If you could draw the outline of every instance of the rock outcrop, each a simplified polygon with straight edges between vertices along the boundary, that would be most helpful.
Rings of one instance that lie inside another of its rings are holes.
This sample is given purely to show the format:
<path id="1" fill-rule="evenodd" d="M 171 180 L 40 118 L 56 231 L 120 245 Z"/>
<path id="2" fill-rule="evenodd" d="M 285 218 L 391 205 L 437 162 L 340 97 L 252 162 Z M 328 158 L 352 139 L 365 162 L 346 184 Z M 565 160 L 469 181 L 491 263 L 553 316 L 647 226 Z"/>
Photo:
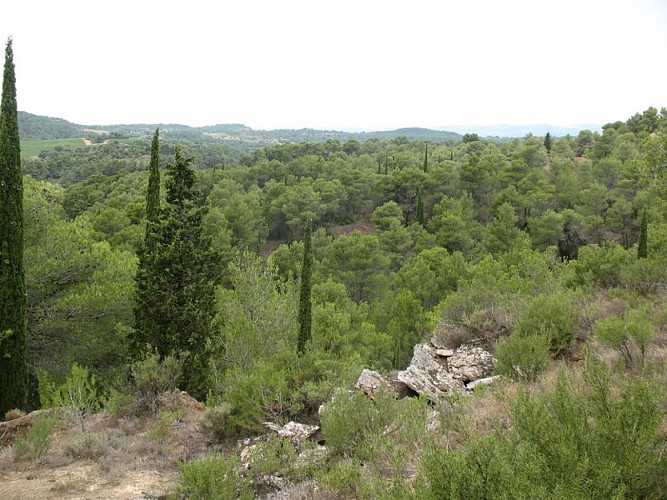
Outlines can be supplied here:
<path id="1" fill-rule="evenodd" d="M 499 377 L 490 377 L 495 364 L 495 359 L 492 354 L 480 347 L 464 344 L 455 349 L 448 348 L 435 337 L 431 342 L 415 345 L 413 357 L 408 367 L 393 378 L 384 376 L 375 371 L 363 370 L 355 386 L 371 397 L 381 388 L 395 395 L 398 399 L 413 394 L 423 395 L 433 402 L 454 391 L 473 390 L 477 386 L 490 384 Z"/>
<path id="2" fill-rule="evenodd" d="M 14 442 L 16 438 L 28 431 L 33 424 L 36 418 L 42 415 L 48 415 L 50 411 L 38 410 L 5 422 L 0 422 L 0 446 L 9 446 Z"/>

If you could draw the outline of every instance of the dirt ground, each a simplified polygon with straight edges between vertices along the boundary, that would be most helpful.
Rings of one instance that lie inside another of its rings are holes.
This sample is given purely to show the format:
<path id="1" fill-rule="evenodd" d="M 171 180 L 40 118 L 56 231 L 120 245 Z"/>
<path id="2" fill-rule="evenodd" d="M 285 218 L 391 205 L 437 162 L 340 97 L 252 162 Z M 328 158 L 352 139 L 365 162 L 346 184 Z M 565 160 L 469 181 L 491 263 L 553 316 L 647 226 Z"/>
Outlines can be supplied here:
<path id="1" fill-rule="evenodd" d="M 86 417 L 83 431 L 80 424 L 61 419 L 53 432 L 50 445 L 45 453 L 37 459 L 19 458 L 11 446 L 0 447 L 0 500 L 79 499 L 152 499 L 165 498 L 167 494 L 174 491 L 178 480 L 180 462 L 200 457 L 207 452 L 207 442 L 198 424 L 203 405 L 184 393 L 174 395 L 166 419 L 163 414 L 161 419 L 167 423 L 160 427 L 160 415 L 145 418 L 115 419 L 104 413 L 100 413 Z"/>

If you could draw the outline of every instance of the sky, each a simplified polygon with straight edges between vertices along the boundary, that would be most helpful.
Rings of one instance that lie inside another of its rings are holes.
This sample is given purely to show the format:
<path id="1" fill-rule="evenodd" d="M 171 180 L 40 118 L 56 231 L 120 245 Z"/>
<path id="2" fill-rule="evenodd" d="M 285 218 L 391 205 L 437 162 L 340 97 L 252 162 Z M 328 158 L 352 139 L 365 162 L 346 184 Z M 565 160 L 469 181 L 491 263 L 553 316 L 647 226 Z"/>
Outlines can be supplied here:
<path id="1" fill-rule="evenodd" d="M 410 0 L 304 0 L 130 1 L 16 0 L 4 3 L 0 20 L 0 39 L 13 38 L 19 109 L 87 125 L 134 123 L 178 123 L 196 126 L 238 122 L 256 129 L 297 128 L 385 130 L 403 127 L 441 128 L 447 125 L 540 124 L 556 125 L 599 124 L 625 119 L 650 107 L 667 107 L 667 0 Z"/>

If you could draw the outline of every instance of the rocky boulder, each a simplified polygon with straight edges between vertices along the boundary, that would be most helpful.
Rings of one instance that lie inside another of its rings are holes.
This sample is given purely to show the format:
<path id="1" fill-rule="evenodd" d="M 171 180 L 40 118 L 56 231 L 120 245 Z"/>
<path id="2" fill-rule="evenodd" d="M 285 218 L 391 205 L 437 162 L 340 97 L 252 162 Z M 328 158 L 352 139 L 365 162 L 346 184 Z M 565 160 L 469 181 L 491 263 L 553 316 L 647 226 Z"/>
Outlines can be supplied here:
<path id="1" fill-rule="evenodd" d="M 417 344 L 414 348 L 414 352 L 412 360 L 409 366 L 405 370 L 398 373 L 398 380 L 417 393 L 425 396 L 432 401 L 436 401 L 446 393 L 455 390 L 464 390 L 464 383 L 459 379 L 454 378 L 447 368 L 448 364 L 446 360 L 437 356 L 435 348 L 429 344 Z"/>
<path id="2" fill-rule="evenodd" d="M 457 348 L 452 356 L 447 358 L 449 373 L 456 379 L 461 380 L 465 383 L 490 376 L 495 364 L 495 359 L 492 354 L 482 348 L 463 344 Z"/>
<path id="3" fill-rule="evenodd" d="M 373 397 L 382 388 L 394 393 L 399 398 L 414 394 L 423 395 L 432 401 L 436 401 L 452 391 L 473 390 L 476 386 L 490 384 L 499 377 L 490 377 L 495 364 L 495 359 L 492 354 L 478 346 L 463 344 L 456 349 L 448 348 L 440 338 L 434 337 L 431 342 L 415 345 L 413 357 L 408 367 L 393 378 L 384 376 L 372 370 L 363 370 L 354 387 Z"/>
<path id="4" fill-rule="evenodd" d="M 382 375 L 376 371 L 364 369 L 355 384 L 355 388 L 363 391 L 368 396 L 373 398 L 378 391 L 382 389 L 400 399 L 411 394 L 411 389 L 404 383 L 398 380 L 389 378 Z"/>

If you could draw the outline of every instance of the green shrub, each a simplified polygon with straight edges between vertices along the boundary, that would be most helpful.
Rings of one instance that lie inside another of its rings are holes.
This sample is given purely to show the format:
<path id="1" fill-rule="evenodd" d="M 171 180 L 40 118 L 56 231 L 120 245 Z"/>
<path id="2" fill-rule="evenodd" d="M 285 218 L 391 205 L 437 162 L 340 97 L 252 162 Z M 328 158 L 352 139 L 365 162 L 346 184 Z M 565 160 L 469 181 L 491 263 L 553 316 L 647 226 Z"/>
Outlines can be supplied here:
<path id="1" fill-rule="evenodd" d="M 335 394 L 333 400 L 325 405 L 321 413 L 321 426 L 327 445 L 333 454 L 351 456 L 369 439 L 382 433 L 395 416 L 389 407 L 396 402 L 388 395 L 379 393 L 374 400 L 367 397 L 364 393 L 359 391 L 351 393 L 342 390 Z"/>
<path id="2" fill-rule="evenodd" d="M 180 421 L 182 415 L 182 411 L 162 411 L 158 413 L 158 418 L 149 432 L 147 437 L 161 444 L 165 440 L 169 429 L 174 423 Z"/>
<path id="3" fill-rule="evenodd" d="M 219 443 L 223 441 L 227 434 L 227 419 L 231 413 L 232 409 L 231 405 L 227 403 L 221 403 L 215 406 L 211 406 L 206 408 L 200 418 L 199 423 L 203 433 L 205 434 L 210 442 Z"/>
<path id="4" fill-rule="evenodd" d="M 630 262 L 620 270 L 620 275 L 622 283 L 634 291 L 645 296 L 655 292 L 663 285 L 667 279 L 667 267 L 664 257 L 651 257 L 653 258 L 638 259 Z"/>
<path id="5" fill-rule="evenodd" d="M 126 415 L 137 416 L 149 414 L 156 415 L 161 403 L 161 397 L 165 394 L 173 391 L 177 388 L 177 383 L 182 373 L 183 359 L 170 355 L 161 360 L 158 354 L 152 353 L 147 355 L 144 359 L 134 363 L 130 367 L 129 379 L 121 382 L 120 386 L 113 394 L 111 403 L 112 411 L 117 417 Z"/>
<path id="6" fill-rule="evenodd" d="M 238 460 L 233 457 L 227 457 L 214 453 L 200 460 L 182 463 L 180 467 L 180 476 L 176 494 L 170 498 L 186 498 L 194 500 L 219 500 L 252 499 L 253 495 L 248 480 L 238 475 L 237 471 L 239 466 Z"/>
<path id="7" fill-rule="evenodd" d="M 589 362 L 583 376 L 560 374 L 555 387 L 532 394 L 523 390 L 511 406 L 510 415 L 512 426 L 509 430 L 499 429 L 484 437 L 476 433 L 464 447 L 453 450 L 434 445 L 427 450 L 422 461 L 424 473 L 423 498 L 665 498 L 667 486 L 664 482 L 664 474 L 667 469 L 667 447 L 659 431 L 662 415 L 655 388 L 646 380 L 614 374 L 597 363 Z"/>
<path id="8" fill-rule="evenodd" d="M 20 459 L 27 457 L 34 460 L 43 455 L 48 449 L 50 445 L 52 432 L 57 420 L 55 417 L 44 415 L 39 415 L 34 421 L 32 425 L 26 434 L 16 439 L 13 445 L 13 451 L 15 458 Z"/>
<path id="9" fill-rule="evenodd" d="M 285 416 L 294 415 L 299 409 L 293 399 L 293 392 L 290 388 L 287 374 L 284 368 L 267 365 L 258 365 L 251 370 L 231 369 L 225 374 L 224 393 L 225 402 L 231 405 L 231 412 L 225 420 L 228 435 L 238 435 L 262 430 L 261 422 L 266 420 L 279 421 Z"/>
<path id="10" fill-rule="evenodd" d="M 602 247 L 590 246 L 584 246 L 580 248 L 577 260 L 571 261 L 569 266 L 570 272 L 567 281 L 570 286 L 577 287 L 595 286 L 602 288 L 612 288 L 624 284 L 621 275 L 623 269 L 635 261 L 635 256 L 628 251 L 616 245 Z"/>
<path id="11" fill-rule="evenodd" d="M 516 380 L 534 381 L 539 374 L 544 370 L 550 360 L 549 337 L 537 334 L 520 336 L 513 332 L 511 336 L 500 341 L 496 348 L 497 363 L 495 369 L 495 373 Z"/>
<path id="12" fill-rule="evenodd" d="M 75 362 L 72 366 L 69 374 L 65 382 L 54 395 L 51 403 L 57 408 L 64 412 L 67 417 L 81 426 L 82 431 L 85 431 L 84 424 L 86 416 L 95 412 L 101 408 L 101 398 L 98 394 L 97 381 L 95 374 L 91 373 L 88 369 L 79 365 Z"/>
<path id="13" fill-rule="evenodd" d="M 644 366 L 646 348 L 656 332 L 649 318 L 649 312 L 645 309 L 631 309 L 625 312 L 624 318 L 614 317 L 595 322 L 596 338 L 604 344 L 615 349 L 623 356 L 628 368 L 633 369 Z"/>
<path id="14" fill-rule="evenodd" d="M 550 349 L 553 354 L 558 354 L 567 349 L 576 337 L 579 320 L 578 310 L 574 307 L 572 298 L 569 294 L 561 293 L 556 293 L 551 295 L 540 295 L 529 302 L 519 316 L 514 329 L 514 335 L 521 337 L 538 335 L 545 337 L 549 340 Z"/>
<path id="15" fill-rule="evenodd" d="M 363 479 L 360 466 L 356 463 L 349 461 L 343 461 L 335 464 L 327 469 L 317 472 L 315 476 L 319 485 L 321 485 L 326 490 L 330 490 L 339 498 L 358 498 Z"/>
<path id="16" fill-rule="evenodd" d="M 284 477 L 292 475 L 295 471 L 295 465 L 297 458 L 297 454 L 296 450 L 290 441 L 273 434 L 265 441 L 259 442 L 252 451 L 250 458 L 251 462 L 251 469 L 253 474 L 261 476 L 267 474 Z"/>

